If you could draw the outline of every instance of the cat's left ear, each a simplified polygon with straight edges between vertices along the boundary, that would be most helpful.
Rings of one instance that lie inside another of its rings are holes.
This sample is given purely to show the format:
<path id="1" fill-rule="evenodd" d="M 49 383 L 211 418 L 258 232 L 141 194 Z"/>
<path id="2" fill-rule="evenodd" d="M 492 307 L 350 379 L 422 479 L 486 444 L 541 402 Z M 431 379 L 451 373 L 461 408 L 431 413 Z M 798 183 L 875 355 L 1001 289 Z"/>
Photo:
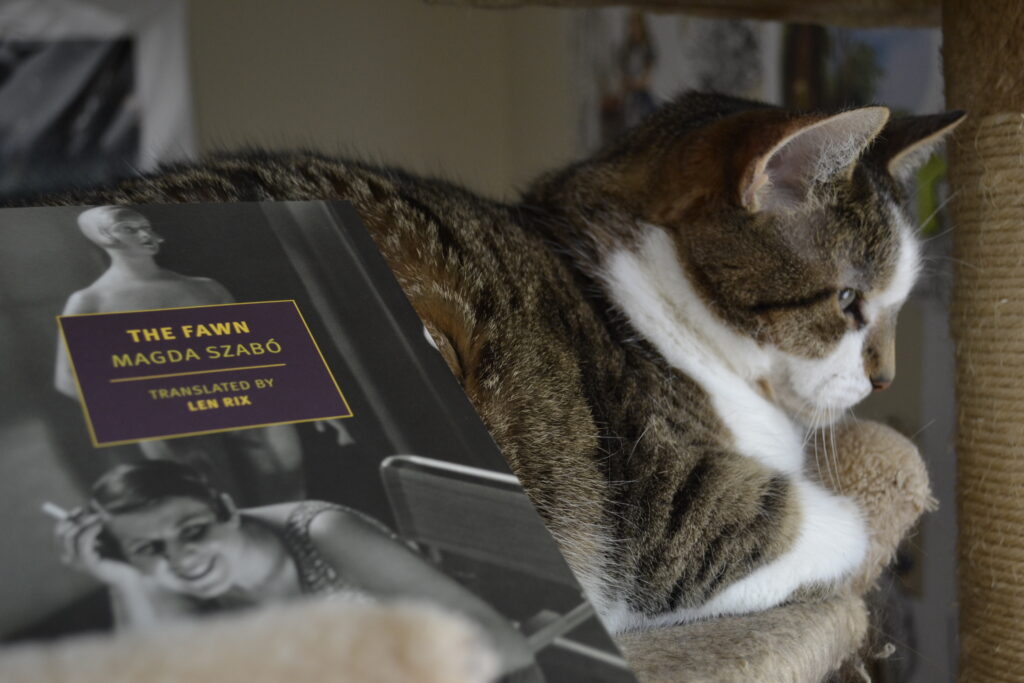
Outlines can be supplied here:
<path id="1" fill-rule="evenodd" d="M 889 111 L 886 107 L 872 106 L 852 110 L 821 119 L 807 118 L 787 126 L 773 146 L 765 153 L 757 157 L 748 165 L 740 190 L 741 204 L 751 212 L 792 208 L 805 200 L 813 184 L 831 179 L 850 172 L 857 160 L 882 129 L 889 117 Z"/>
<path id="2" fill-rule="evenodd" d="M 939 114 L 904 117 L 892 120 L 887 124 L 867 153 L 867 158 L 872 162 L 884 168 L 896 179 L 902 181 L 909 180 L 913 174 L 931 155 L 944 140 L 968 115 L 963 111 L 952 111 Z"/>

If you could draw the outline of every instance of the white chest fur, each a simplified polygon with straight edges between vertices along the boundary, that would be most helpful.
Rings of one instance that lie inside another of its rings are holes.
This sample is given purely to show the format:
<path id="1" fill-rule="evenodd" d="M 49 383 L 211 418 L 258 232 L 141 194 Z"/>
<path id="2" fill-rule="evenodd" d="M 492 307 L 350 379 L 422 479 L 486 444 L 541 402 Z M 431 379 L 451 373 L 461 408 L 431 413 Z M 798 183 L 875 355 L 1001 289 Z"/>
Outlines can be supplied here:
<path id="1" fill-rule="evenodd" d="M 756 380 L 771 374 L 770 356 L 752 340 L 734 332 L 713 314 L 694 289 L 675 255 L 675 247 L 665 230 L 647 225 L 645 234 L 637 249 L 616 251 L 606 261 L 604 277 L 612 300 L 627 316 L 636 329 L 674 366 L 696 381 L 709 396 L 717 413 L 731 433 L 737 451 L 779 471 L 793 474 L 802 468 L 802 430 L 781 410 L 764 398 L 755 387 Z"/>

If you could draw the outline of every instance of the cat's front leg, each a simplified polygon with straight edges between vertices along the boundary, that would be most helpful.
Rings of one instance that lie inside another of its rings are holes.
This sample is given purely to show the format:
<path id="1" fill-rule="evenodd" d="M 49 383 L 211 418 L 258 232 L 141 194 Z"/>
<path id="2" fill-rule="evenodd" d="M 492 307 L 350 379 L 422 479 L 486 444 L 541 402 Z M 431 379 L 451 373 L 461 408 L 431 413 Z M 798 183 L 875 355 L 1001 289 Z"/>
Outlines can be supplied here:
<path id="1" fill-rule="evenodd" d="M 800 470 L 786 473 L 768 464 L 769 458 L 754 458 L 733 448 L 721 448 L 692 434 L 685 438 L 659 427 L 659 418 L 651 416 L 645 438 L 638 445 L 630 462 L 637 463 L 629 485 L 629 498 L 642 503 L 623 529 L 636 535 L 626 536 L 619 547 L 625 578 L 605 614 L 610 628 L 619 631 L 661 626 L 721 615 L 750 613 L 772 608 L 793 598 L 803 587 L 829 591 L 852 575 L 862 563 L 868 544 L 867 526 L 855 503 L 808 479 Z M 691 448 L 681 452 L 678 445 L 688 440 Z M 651 436 L 655 434 L 666 437 L 662 443 Z"/>
<path id="2" fill-rule="evenodd" d="M 799 476 L 792 480 L 791 494 L 797 503 L 799 511 L 799 526 L 795 539 L 789 548 L 772 561 L 756 569 L 745 577 L 730 585 L 702 606 L 678 611 L 673 616 L 683 620 L 727 614 L 741 614 L 767 609 L 785 602 L 801 589 L 819 587 L 828 590 L 849 578 L 861 565 L 868 549 L 869 535 L 862 513 L 851 499 L 833 493 L 816 483 Z"/>

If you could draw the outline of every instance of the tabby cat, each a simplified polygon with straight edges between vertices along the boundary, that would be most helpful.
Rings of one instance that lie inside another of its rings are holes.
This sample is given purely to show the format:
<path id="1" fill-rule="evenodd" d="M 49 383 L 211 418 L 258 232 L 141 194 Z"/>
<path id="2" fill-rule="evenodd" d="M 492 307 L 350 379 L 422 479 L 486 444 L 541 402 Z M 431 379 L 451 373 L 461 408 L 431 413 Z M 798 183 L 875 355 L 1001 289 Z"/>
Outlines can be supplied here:
<path id="1" fill-rule="evenodd" d="M 223 156 L 124 182 L 116 188 L 67 194 L 50 202 L 85 204 L 340 199 L 354 203 L 443 355 L 541 512 L 609 628 L 616 631 L 769 608 L 805 589 L 828 590 L 857 568 L 867 548 L 866 528 L 854 503 L 821 487 L 805 464 L 805 436 L 893 380 L 895 318 L 919 270 L 919 246 L 904 209 L 901 182 L 962 117 L 960 112 L 890 121 L 888 109 L 873 106 L 830 115 L 794 113 L 746 100 L 692 93 L 678 98 L 594 157 L 542 178 L 514 205 L 486 200 L 449 183 L 308 153 Z"/>

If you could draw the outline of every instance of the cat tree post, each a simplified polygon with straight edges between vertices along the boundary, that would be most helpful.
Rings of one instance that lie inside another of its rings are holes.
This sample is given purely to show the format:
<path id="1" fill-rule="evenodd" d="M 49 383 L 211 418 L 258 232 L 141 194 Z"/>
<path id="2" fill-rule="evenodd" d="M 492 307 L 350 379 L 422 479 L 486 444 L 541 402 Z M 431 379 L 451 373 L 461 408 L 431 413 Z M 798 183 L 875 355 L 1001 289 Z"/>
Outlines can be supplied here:
<path id="1" fill-rule="evenodd" d="M 948 105 L 971 112 L 949 148 L 956 278 L 952 316 L 953 333 L 957 343 L 959 574 L 961 680 L 967 682 L 1024 681 L 1024 42 L 1024 6 L 1017 0 L 994 0 L 981 4 L 965 0 L 945 0 L 943 12 L 945 78 Z"/>

